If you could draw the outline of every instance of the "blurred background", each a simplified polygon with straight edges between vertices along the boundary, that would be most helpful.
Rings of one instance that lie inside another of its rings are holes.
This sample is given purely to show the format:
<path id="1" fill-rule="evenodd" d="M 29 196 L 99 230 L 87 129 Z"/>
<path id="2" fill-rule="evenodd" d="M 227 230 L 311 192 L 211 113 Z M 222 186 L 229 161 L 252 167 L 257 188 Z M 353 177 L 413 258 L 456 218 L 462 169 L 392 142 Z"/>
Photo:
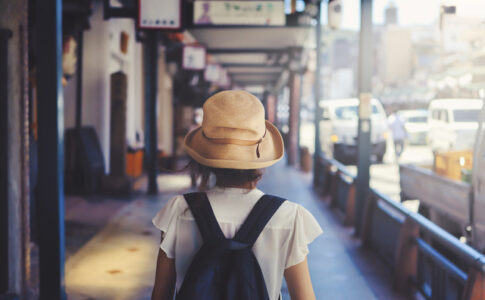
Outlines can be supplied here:
<path id="1" fill-rule="evenodd" d="M 485 141 L 483 101 L 485 97 L 485 2 L 477 0 L 262 0 L 255 1 L 233 0 L 0 0 L 0 299 L 150 299 L 159 232 L 149 223 L 153 215 L 174 195 L 197 189 L 198 179 L 186 167 L 189 160 L 183 149 L 183 136 L 203 123 L 202 103 L 215 92 L 228 89 L 244 89 L 256 95 L 266 107 L 266 118 L 279 128 L 285 141 L 286 155 L 261 184 L 263 190 L 285 193 L 309 209 L 330 233 L 314 246 L 315 264 L 310 266 L 318 299 L 357 299 L 402 299 L 418 297 L 429 299 L 485 299 L 485 184 Z M 369 262 L 361 244 L 387 264 Z M 345 288 L 344 282 L 355 282 L 355 290 Z M 335 256 L 335 264 L 327 268 L 326 262 Z M 288 291 L 283 287 L 283 299 L 289 299 Z M 327 249 L 336 243 L 343 248 Z"/>

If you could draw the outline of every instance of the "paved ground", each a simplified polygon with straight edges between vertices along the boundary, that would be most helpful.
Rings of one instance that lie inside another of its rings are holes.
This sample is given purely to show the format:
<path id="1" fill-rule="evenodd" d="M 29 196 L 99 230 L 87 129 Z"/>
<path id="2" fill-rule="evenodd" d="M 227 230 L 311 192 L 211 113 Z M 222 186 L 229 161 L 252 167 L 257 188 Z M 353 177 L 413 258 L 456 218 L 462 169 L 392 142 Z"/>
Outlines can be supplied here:
<path id="1" fill-rule="evenodd" d="M 83 300 L 90 299 L 149 299 L 152 286 L 159 238 L 158 232 L 151 224 L 151 218 L 166 202 L 171 196 L 188 188 L 190 184 L 188 176 L 164 176 L 160 178 L 161 195 L 157 197 L 140 197 L 118 209 L 116 213 L 102 230 L 78 251 L 70 256 L 66 264 L 66 286 L 69 299 Z M 390 287 L 390 272 L 374 255 L 360 248 L 358 240 L 353 239 L 351 231 L 341 226 L 341 222 L 313 192 L 310 185 L 310 175 L 304 175 L 292 168 L 288 168 L 281 162 L 267 170 L 260 187 L 265 192 L 279 195 L 301 204 L 312 212 L 324 230 L 324 234 L 318 238 L 310 245 L 309 264 L 314 288 L 318 299 L 404 299 L 393 293 Z M 283 286 L 284 299 L 289 299 L 287 291 Z"/>
<path id="2" fill-rule="evenodd" d="M 379 260 L 372 254 L 362 249 L 358 240 L 352 238 L 352 230 L 342 227 L 341 221 L 313 191 L 311 187 L 311 176 L 302 174 L 293 168 L 286 168 L 283 162 L 267 170 L 260 185 L 261 189 L 266 192 L 276 194 L 303 205 L 313 214 L 325 232 L 310 245 L 309 266 L 313 284 L 317 299 L 347 300 L 362 299 L 407 299 L 404 297 L 396 294 L 390 289 L 391 284 L 388 280 L 391 274 Z M 283 287 L 283 299 L 290 299 L 284 286 Z"/>
<path id="3" fill-rule="evenodd" d="M 101 215 L 110 220 L 104 220 L 106 225 L 93 237 L 79 250 L 69 256 L 66 262 L 66 289 L 69 300 L 86 300 L 90 299 L 103 300 L 123 300 L 150 299 L 153 282 L 156 258 L 158 252 L 159 232 L 151 225 L 151 219 L 160 208 L 174 195 L 187 189 L 190 185 L 190 177 L 183 175 L 161 175 L 159 181 L 160 195 L 155 197 L 141 196 L 132 201 L 122 203 L 122 208 L 118 207 L 119 203 L 108 202 L 108 205 L 102 205 L 97 202 L 91 201 L 76 205 L 74 212 L 66 214 L 71 220 L 75 220 L 79 227 L 84 228 L 80 237 L 70 237 L 73 250 L 78 241 L 85 239 L 89 233 L 90 224 L 97 226 L 103 221 Z"/>

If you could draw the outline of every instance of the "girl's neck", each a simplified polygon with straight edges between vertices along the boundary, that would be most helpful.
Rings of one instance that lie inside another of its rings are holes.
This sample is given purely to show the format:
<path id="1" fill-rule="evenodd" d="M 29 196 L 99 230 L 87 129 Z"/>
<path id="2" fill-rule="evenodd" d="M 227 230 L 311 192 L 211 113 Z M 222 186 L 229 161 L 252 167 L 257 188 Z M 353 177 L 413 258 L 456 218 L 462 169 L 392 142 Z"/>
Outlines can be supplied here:
<path id="1" fill-rule="evenodd" d="M 218 185 L 216 182 L 216 186 L 224 188 L 238 188 L 251 190 L 256 188 L 256 183 L 251 182 L 247 182 L 247 183 L 240 185 L 232 185 L 224 186 Z"/>

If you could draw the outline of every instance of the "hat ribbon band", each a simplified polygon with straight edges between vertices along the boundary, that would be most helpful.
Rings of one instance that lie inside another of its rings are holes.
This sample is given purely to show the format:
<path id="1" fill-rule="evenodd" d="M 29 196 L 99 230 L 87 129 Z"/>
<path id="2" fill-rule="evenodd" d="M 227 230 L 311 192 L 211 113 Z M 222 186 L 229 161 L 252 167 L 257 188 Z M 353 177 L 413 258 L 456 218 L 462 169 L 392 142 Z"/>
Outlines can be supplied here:
<path id="1" fill-rule="evenodd" d="M 266 129 L 263 137 L 258 140 L 254 140 L 252 141 L 248 140 L 244 140 L 229 138 L 211 138 L 207 136 L 206 135 L 203 130 L 202 133 L 203 137 L 216 144 L 231 144 L 243 146 L 247 146 L 258 145 L 256 149 L 256 153 L 258 158 L 260 157 L 259 146 L 266 134 Z"/>

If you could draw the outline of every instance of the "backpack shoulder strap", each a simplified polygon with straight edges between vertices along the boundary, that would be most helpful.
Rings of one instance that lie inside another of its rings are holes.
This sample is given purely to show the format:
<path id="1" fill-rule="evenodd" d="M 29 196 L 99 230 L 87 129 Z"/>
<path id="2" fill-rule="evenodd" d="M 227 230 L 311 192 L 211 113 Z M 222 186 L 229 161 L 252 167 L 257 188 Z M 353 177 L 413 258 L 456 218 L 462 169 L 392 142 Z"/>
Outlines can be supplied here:
<path id="1" fill-rule="evenodd" d="M 203 238 L 204 242 L 220 239 L 226 239 L 218 223 L 206 194 L 202 192 L 195 192 L 193 193 L 184 194 L 184 197 L 193 215 L 198 228 Z"/>
<path id="2" fill-rule="evenodd" d="M 263 195 L 254 206 L 245 221 L 240 228 L 236 234 L 234 240 L 244 243 L 248 244 L 252 247 L 262 231 L 268 222 L 277 210 L 285 200 L 285 199 L 270 195 Z"/>

